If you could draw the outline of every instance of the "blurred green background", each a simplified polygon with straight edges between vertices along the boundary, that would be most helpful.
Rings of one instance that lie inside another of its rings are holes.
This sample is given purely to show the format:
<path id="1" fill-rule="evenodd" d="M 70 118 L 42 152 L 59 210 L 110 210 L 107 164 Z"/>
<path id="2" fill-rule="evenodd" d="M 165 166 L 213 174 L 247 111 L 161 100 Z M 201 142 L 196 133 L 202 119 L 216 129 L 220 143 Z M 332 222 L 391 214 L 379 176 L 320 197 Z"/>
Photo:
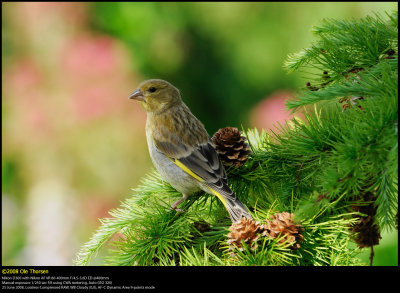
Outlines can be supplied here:
<path id="1" fill-rule="evenodd" d="M 144 130 L 145 114 L 136 103 L 127 98 L 140 82 L 149 78 L 160 78 L 168 80 L 181 90 L 184 100 L 195 114 L 205 125 L 210 135 L 223 126 L 270 128 L 276 123 L 286 121 L 290 116 L 284 108 L 284 99 L 306 83 L 300 72 L 288 76 L 281 67 L 287 55 L 310 45 L 313 39 L 310 29 L 324 18 L 359 18 L 377 12 L 397 10 L 396 2 L 300 3 L 112 3 L 2 3 L 2 4 L 2 265 L 72 265 L 72 260 L 82 244 L 87 241 L 99 224 L 98 218 L 106 217 L 108 210 L 119 207 L 120 201 L 130 196 L 131 191 L 152 168 L 147 149 Z M 381 265 L 398 265 L 397 233 L 384 233 L 380 246 L 375 248 L 375 263 Z M 364 251 L 360 256 L 367 264 L 369 251 Z"/>

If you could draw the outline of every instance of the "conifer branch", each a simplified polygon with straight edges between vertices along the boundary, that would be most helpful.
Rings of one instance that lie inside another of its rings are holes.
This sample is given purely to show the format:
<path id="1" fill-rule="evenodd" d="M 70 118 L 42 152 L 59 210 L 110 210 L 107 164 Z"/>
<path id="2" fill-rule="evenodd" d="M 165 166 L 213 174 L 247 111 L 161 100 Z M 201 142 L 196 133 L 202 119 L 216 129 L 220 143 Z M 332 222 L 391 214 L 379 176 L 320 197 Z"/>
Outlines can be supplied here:
<path id="1" fill-rule="evenodd" d="M 154 172 L 144 178 L 141 185 L 133 191 L 132 197 L 124 201 L 119 208 L 110 212 L 110 218 L 100 220 L 101 225 L 77 255 L 75 264 L 86 265 L 106 245 L 109 249 L 106 258 L 107 263 L 113 265 L 359 265 L 356 255 L 361 250 L 348 246 L 353 239 L 360 247 L 371 247 L 379 243 L 380 231 L 397 228 L 398 206 L 398 89 L 397 12 L 384 17 L 377 15 L 359 20 L 326 20 L 313 31 L 319 40 L 309 48 L 288 57 L 285 66 L 289 72 L 303 68 L 317 69 L 322 73 L 313 79 L 295 100 L 287 101 L 287 107 L 295 111 L 313 104 L 305 110 L 305 121 L 296 119 L 279 126 L 279 133 L 259 132 L 255 129 L 243 130 L 252 151 L 244 165 L 227 167 L 230 186 L 251 212 L 254 220 L 255 233 L 259 233 L 258 225 L 277 213 L 293 213 L 295 221 L 302 227 L 302 241 L 293 246 L 293 242 L 284 241 L 284 234 L 274 238 L 269 234 L 257 235 L 243 242 L 239 240 L 230 243 L 242 244 L 235 248 L 227 242 L 230 220 L 222 204 L 212 195 L 201 193 L 192 196 L 180 206 L 185 212 L 180 214 L 170 209 L 170 204 L 182 196 Z"/>

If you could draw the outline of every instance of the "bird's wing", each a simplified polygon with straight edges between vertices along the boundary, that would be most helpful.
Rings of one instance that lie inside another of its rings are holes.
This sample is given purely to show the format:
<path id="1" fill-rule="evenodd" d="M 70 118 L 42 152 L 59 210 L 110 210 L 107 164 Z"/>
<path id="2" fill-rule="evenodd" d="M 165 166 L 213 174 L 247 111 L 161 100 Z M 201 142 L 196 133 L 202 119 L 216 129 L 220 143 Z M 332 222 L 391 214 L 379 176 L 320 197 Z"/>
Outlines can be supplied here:
<path id="1" fill-rule="evenodd" d="M 222 196 L 232 200 L 236 200 L 236 196 L 233 191 L 229 188 L 225 170 L 219 158 L 215 148 L 209 140 L 193 147 L 185 145 L 185 144 L 176 140 L 170 141 L 161 141 L 155 140 L 156 148 L 174 162 L 179 167 L 184 171 L 189 174 L 197 180 L 207 185 L 213 193 L 220 197 L 220 195 L 215 193 L 216 192 L 221 194 Z"/>

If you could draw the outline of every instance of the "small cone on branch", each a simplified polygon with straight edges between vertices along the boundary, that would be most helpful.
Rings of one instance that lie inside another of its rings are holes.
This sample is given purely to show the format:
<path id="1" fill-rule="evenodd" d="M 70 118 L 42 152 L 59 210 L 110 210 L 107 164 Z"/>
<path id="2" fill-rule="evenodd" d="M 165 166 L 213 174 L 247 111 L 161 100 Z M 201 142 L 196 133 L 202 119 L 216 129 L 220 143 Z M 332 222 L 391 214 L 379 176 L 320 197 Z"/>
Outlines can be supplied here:
<path id="1" fill-rule="evenodd" d="M 243 217 L 240 222 L 231 225 L 229 229 L 231 231 L 228 235 L 228 244 L 233 245 L 239 248 L 239 250 L 243 250 L 242 245 L 242 240 L 249 246 L 253 249 L 256 249 L 255 243 L 260 236 L 261 228 L 260 223 L 253 220 L 249 219 Z"/>
<path id="2" fill-rule="evenodd" d="M 375 222 L 375 217 L 377 210 L 377 208 L 374 203 L 376 198 L 372 192 L 366 192 L 363 196 L 363 200 L 370 203 L 366 205 L 356 206 L 352 209 L 366 215 L 364 216 L 357 216 L 359 218 L 355 225 L 350 229 L 354 234 L 354 240 L 360 248 L 373 246 L 378 245 L 381 238 L 379 227 Z"/>
<path id="3" fill-rule="evenodd" d="M 292 243 L 291 249 L 295 250 L 299 248 L 300 244 L 297 242 L 301 242 L 304 238 L 301 232 L 304 230 L 302 226 L 295 223 L 293 219 L 293 213 L 283 212 L 281 213 L 277 213 L 273 215 L 271 220 L 266 220 L 266 224 L 262 225 L 263 231 L 262 235 L 274 239 L 280 236 L 279 244 L 285 242 Z"/>
<path id="4" fill-rule="evenodd" d="M 207 232 L 211 230 L 211 225 L 204 221 L 197 221 L 199 222 L 194 222 L 194 225 L 195 229 L 201 233 L 203 233 Z"/>
<path id="5" fill-rule="evenodd" d="M 360 248 L 368 247 L 376 245 L 378 245 L 381 238 L 378 225 L 377 226 L 374 222 L 374 218 L 370 216 L 366 216 L 368 217 L 360 217 L 359 221 L 358 221 L 352 229 L 352 232 L 356 234 L 355 235 L 354 240 Z"/>
<path id="6" fill-rule="evenodd" d="M 216 147 L 217 152 L 223 164 L 228 166 L 232 165 L 236 167 L 241 167 L 246 161 L 251 151 L 246 137 L 241 135 L 243 133 L 236 128 L 230 127 L 220 128 L 211 139 Z"/>
<path id="7" fill-rule="evenodd" d="M 272 219 L 265 221 L 265 224 L 261 224 L 251 219 L 242 218 L 240 222 L 233 224 L 230 228 L 230 232 L 228 235 L 228 244 L 232 245 L 231 248 L 235 246 L 242 250 L 242 240 L 254 250 L 257 248 L 256 241 L 261 237 L 267 237 L 271 239 L 279 238 L 279 243 L 289 243 L 292 250 L 297 250 L 300 246 L 299 242 L 301 242 L 304 238 L 301 232 L 305 229 L 300 225 L 295 223 L 293 219 L 293 213 L 283 212 L 272 215 Z"/>

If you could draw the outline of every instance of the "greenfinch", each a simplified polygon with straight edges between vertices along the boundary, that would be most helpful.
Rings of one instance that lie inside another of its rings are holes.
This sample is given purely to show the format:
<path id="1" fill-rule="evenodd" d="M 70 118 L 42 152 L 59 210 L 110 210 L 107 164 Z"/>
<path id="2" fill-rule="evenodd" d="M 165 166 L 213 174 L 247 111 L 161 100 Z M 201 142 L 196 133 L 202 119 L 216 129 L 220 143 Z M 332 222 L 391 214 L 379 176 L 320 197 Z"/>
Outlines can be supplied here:
<path id="1" fill-rule="evenodd" d="M 251 219 L 251 215 L 243 203 L 239 201 L 235 194 L 228 185 L 227 175 L 214 146 L 204 126 L 191 112 L 182 100 L 179 90 L 167 81 L 156 79 L 152 79 L 142 82 L 139 87 L 128 97 L 139 101 L 147 113 L 146 128 L 146 135 L 150 156 L 155 167 L 162 178 L 184 196 L 170 206 L 179 212 L 178 205 L 195 192 L 202 190 L 207 193 L 215 195 L 219 198 L 227 210 L 233 223 L 239 222 L 243 217 Z"/>

